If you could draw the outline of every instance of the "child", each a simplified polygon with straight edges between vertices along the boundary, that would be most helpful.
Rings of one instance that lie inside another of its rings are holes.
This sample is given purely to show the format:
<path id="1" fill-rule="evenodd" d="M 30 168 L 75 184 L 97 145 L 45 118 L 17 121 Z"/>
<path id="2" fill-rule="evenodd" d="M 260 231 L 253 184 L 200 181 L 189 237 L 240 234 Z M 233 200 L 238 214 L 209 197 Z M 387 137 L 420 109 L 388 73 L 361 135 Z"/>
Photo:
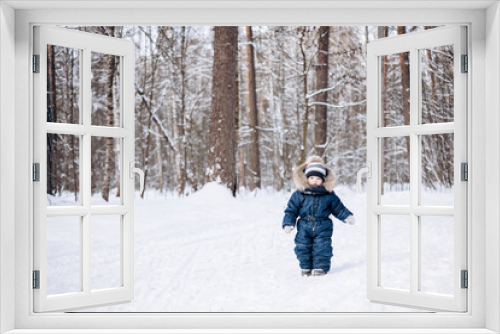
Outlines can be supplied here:
<path id="1" fill-rule="evenodd" d="M 297 189 L 292 195 L 288 203 L 282 225 L 286 233 L 290 233 L 294 228 L 297 221 L 297 233 L 295 239 L 295 252 L 299 261 L 303 276 L 323 276 L 329 271 L 333 254 L 332 244 L 333 222 L 329 217 L 331 213 L 338 219 L 345 223 L 354 224 L 355 220 L 352 212 L 347 209 L 333 191 L 335 184 L 335 178 L 332 170 L 324 166 L 322 159 L 317 156 L 311 156 L 307 161 L 296 168 L 293 174 L 293 180 Z"/>

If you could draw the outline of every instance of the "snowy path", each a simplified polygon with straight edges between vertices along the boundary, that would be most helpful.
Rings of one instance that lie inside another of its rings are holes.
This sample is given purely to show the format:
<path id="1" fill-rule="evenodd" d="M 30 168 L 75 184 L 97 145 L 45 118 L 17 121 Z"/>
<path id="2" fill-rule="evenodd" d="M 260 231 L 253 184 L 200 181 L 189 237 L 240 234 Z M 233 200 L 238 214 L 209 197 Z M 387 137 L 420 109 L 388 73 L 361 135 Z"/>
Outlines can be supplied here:
<path id="1" fill-rule="evenodd" d="M 298 262 L 293 251 L 295 230 L 288 236 L 281 228 L 282 213 L 291 194 L 260 192 L 258 196 L 246 194 L 234 199 L 222 188 L 209 186 L 188 198 L 161 197 L 136 200 L 135 225 L 135 298 L 131 303 L 92 309 L 86 311 L 117 312 L 406 312 L 415 310 L 371 303 L 366 298 L 366 194 L 359 195 L 349 188 L 337 188 L 336 192 L 348 208 L 355 212 L 357 224 L 353 226 L 334 221 L 332 272 L 323 277 L 301 277 Z M 393 255 L 392 261 L 397 264 L 405 260 L 405 253 Z M 111 280 L 105 273 L 98 280 Z"/>

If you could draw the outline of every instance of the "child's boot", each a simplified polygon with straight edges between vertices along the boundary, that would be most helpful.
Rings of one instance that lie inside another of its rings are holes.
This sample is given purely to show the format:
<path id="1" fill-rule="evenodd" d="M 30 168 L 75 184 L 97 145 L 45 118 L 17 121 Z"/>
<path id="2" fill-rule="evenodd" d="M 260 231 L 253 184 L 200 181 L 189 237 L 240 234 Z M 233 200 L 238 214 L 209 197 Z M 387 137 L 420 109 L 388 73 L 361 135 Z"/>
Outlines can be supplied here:
<path id="1" fill-rule="evenodd" d="M 315 269 L 312 271 L 312 275 L 315 276 L 322 276 L 326 275 L 327 272 L 325 270 L 321 269 Z"/>
<path id="2" fill-rule="evenodd" d="M 303 276 L 310 276 L 311 274 L 311 269 L 302 269 L 301 274 Z"/>

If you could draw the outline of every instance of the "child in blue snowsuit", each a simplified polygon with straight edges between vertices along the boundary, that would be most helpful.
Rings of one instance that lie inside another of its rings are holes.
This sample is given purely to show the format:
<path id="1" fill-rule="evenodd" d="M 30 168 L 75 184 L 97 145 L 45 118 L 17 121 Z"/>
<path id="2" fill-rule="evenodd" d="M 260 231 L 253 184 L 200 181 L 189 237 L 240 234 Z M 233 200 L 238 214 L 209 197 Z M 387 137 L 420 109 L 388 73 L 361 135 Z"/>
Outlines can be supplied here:
<path id="1" fill-rule="evenodd" d="M 333 190 L 335 186 L 335 178 L 332 170 L 326 167 L 320 157 L 312 155 L 307 161 L 296 168 L 293 174 L 293 180 L 297 189 L 292 195 L 288 203 L 282 225 L 285 232 L 290 233 L 297 225 L 297 233 L 295 239 L 295 252 L 300 264 L 303 276 L 321 276 L 326 274 L 330 269 L 333 252 L 332 243 L 333 223 L 329 216 L 331 214 L 345 223 L 354 224 L 355 220 L 352 212 L 345 207 Z"/>

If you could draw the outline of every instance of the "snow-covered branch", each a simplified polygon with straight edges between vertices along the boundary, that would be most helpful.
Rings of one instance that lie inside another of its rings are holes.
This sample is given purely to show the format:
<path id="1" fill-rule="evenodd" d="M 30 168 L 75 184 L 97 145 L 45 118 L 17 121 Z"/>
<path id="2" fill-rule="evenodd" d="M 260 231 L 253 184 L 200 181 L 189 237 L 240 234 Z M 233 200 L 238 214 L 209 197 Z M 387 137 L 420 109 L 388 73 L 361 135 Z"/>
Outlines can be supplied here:
<path id="1" fill-rule="evenodd" d="M 325 88 L 314 92 L 305 96 L 307 97 L 305 98 L 309 99 L 315 96 L 316 95 L 326 92 L 330 91 L 336 88 L 340 85 L 340 82 L 337 82 L 337 84 L 331 87 Z"/>
<path id="2" fill-rule="evenodd" d="M 354 106 L 361 105 L 366 103 L 366 100 L 361 100 L 363 101 L 356 102 L 352 102 L 341 105 L 337 105 L 321 102 L 312 102 L 311 101 L 310 106 L 319 105 L 323 105 L 328 107 L 337 108 L 341 108 Z"/>
<path id="3" fill-rule="evenodd" d="M 158 107 L 154 112 L 151 109 L 150 101 L 148 101 L 144 93 L 139 86 L 137 82 L 135 84 L 137 93 L 142 99 L 146 108 L 149 112 L 152 118 L 161 130 L 165 139 L 167 139 L 167 141 L 170 147 L 173 151 L 176 151 L 175 147 L 167 131 L 160 120 L 156 114 L 159 109 Z"/>

